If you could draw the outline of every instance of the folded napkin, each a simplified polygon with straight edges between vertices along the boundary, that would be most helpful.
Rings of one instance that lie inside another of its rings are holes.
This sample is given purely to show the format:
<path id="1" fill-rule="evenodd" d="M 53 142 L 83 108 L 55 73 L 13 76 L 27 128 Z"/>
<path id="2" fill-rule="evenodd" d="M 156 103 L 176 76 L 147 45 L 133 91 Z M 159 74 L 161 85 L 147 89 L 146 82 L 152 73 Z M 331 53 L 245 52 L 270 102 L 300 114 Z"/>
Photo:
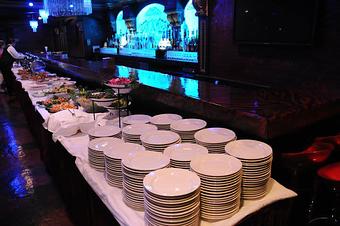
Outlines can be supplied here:
<path id="1" fill-rule="evenodd" d="M 79 119 L 83 118 L 84 117 L 89 117 L 89 114 L 77 109 L 74 109 L 70 110 L 64 110 L 50 115 L 46 120 L 44 124 L 44 125 L 49 131 L 53 133 L 57 131 L 60 127 L 69 124 L 77 123 Z"/>

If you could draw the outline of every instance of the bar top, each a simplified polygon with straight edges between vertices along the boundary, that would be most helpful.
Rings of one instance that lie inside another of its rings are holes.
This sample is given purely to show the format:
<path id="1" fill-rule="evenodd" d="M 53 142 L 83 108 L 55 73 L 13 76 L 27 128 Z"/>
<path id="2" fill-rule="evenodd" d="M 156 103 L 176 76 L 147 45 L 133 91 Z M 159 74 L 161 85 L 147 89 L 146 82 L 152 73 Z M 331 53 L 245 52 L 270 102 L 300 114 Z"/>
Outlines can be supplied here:
<path id="1" fill-rule="evenodd" d="M 321 120 L 332 117 L 340 113 L 340 94 L 338 81 L 309 82 L 293 87 L 288 84 L 279 89 L 259 87 L 234 83 L 226 83 L 218 80 L 210 81 L 194 79 L 185 74 L 179 76 L 116 65 L 111 59 L 99 61 L 89 61 L 82 59 L 65 58 L 53 56 L 37 55 L 51 66 L 57 67 L 66 73 L 84 80 L 100 84 L 114 76 L 121 77 L 127 77 L 132 73 L 137 76 L 142 86 L 135 91 L 143 98 L 151 99 L 157 102 L 205 117 L 225 124 L 231 127 L 263 139 L 269 139 L 290 133 L 297 129 L 313 124 Z"/>

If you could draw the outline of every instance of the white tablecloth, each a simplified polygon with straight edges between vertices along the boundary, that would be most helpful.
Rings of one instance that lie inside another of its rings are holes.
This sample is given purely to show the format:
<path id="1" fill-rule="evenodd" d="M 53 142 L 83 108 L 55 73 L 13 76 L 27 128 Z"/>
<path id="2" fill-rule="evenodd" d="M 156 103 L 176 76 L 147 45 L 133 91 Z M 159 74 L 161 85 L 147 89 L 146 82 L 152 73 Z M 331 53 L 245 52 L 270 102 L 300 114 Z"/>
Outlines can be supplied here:
<path id="1" fill-rule="evenodd" d="M 122 200 L 122 190 L 111 186 L 106 183 L 103 173 L 96 171 L 89 166 L 87 154 L 87 148 L 89 140 L 88 135 L 80 133 L 75 135 L 70 137 L 57 137 L 60 142 L 71 155 L 76 157 L 75 164 L 85 179 L 99 197 L 111 212 L 116 219 L 121 225 L 134 226 L 144 225 L 144 212 L 135 211 L 127 206 L 125 204 Z M 269 193 L 263 198 L 258 200 L 248 201 L 249 200 L 244 201 L 238 213 L 228 219 L 212 223 L 203 221 L 201 222 L 201 226 L 223 226 L 234 225 L 247 216 L 274 202 L 285 199 L 297 196 L 296 193 L 286 188 L 273 179 L 269 180 Z M 22 86 L 28 93 L 34 106 L 36 102 L 45 98 L 36 98 L 30 95 L 32 92 L 28 89 L 32 82 L 26 81 L 19 81 L 21 82 Z M 50 115 L 45 109 L 36 106 L 36 109 L 46 121 Z M 16 75 L 18 69 L 14 68 L 13 71 Z"/>

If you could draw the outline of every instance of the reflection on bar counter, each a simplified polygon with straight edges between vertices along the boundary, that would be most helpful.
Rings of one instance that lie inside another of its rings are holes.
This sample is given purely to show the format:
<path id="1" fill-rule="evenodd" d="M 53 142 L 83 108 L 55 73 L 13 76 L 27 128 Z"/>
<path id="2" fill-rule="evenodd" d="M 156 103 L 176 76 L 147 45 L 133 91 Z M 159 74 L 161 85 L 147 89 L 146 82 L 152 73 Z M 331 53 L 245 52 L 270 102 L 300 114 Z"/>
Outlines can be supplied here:
<path id="1" fill-rule="evenodd" d="M 200 99 L 199 92 L 198 80 L 188 78 L 172 76 L 167 74 L 139 69 L 136 69 L 123 66 L 118 66 L 117 64 L 116 68 L 117 68 L 115 76 L 118 77 L 124 77 L 128 78 L 132 73 L 138 79 L 140 83 L 148 86 L 164 90 L 174 89 L 178 92 L 195 99 Z"/>
<path id="2" fill-rule="evenodd" d="M 124 18 L 123 10 L 118 13 L 115 23 L 112 23 L 113 28 L 116 32 L 104 44 L 104 48 L 101 48 L 100 53 L 110 55 L 125 55 L 139 57 L 155 58 L 160 57 L 156 55 L 156 50 L 162 50 L 166 52 L 164 58 L 169 60 L 173 60 L 191 62 L 198 62 L 197 56 L 198 46 L 198 17 L 194 15 L 196 11 L 193 6 L 191 1 L 189 0 L 184 10 L 184 19 L 180 19 L 179 16 L 173 17 L 164 12 L 165 7 L 161 4 L 155 3 L 150 4 L 144 7 L 137 15 L 135 27 L 129 25 L 130 22 Z"/>

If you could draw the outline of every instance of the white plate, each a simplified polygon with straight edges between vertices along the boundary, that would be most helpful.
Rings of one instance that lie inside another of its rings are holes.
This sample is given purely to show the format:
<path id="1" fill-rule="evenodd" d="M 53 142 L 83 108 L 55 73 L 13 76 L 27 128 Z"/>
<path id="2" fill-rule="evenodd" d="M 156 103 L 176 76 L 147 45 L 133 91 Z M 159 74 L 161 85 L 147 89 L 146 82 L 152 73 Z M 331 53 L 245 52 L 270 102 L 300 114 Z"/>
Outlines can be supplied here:
<path id="1" fill-rule="evenodd" d="M 145 171 L 149 171 L 158 169 L 163 168 L 169 165 L 170 161 L 169 157 L 165 156 L 161 153 L 157 152 L 150 152 L 144 151 L 146 152 L 138 152 L 123 159 L 122 160 L 122 165 L 124 165 L 129 168 L 132 169 L 140 171 L 140 170 Z"/>
<path id="2" fill-rule="evenodd" d="M 121 139 L 109 137 L 105 137 L 107 138 L 97 138 L 90 141 L 88 147 L 93 150 L 96 151 L 103 151 L 106 146 L 113 146 L 124 142 Z"/>
<path id="3" fill-rule="evenodd" d="M 216 128 L 209 128 L 203 129 L 195 133 L 194 138 L 195 136 L 195 139 L 201 142 L 209 144 L 224 143 L 226 143 L 236 138 L 236 134 L 231 130 L 223 128 L 219 128 L 215 127 Z"/>
<path id="4" fill-rule="evenodd" d="M 194 157 L 190 164 L 190 166 L 193 170 L 197 172 L 205 175 L 217 177 L 220 176 L 227 176 L 233 174 L 237 172 L 242 168 L 242 165 L 241 161 L 234 157 L 223 154 L 208 154 L 204 155 L 201 155 Z"/>
<path id="5" fill-rule="evenodd" d="M 129 125 L 124 127 L 122 130 L 122 132 L 128 136 L 130 135 L 133 136 L 139 136 L 150 131 L 156 131 L 157 129 L 158 128 L 154 125 L 146 124 L 132 124 L 134 125 Z"/>
<path id="6" fill-rule="evenodd" d="M 253 140 L 237 140 L 235 141 L 229 142 L 225 147 L 225 149 L 226 153 L 233 156 L 237 158 L 246 159 L 258 159 L 265 158 L 272 155 L 272 148 L 267 144 L 259 141 Z"/>
<path id="7" fill-rule="evenodd" d="M 152 124 L 159 125 L 169 125 L 173 122 L 179 120 L 183 119 L 182 118 L 180 115 L 174 114 L 158 114 L 160 115 L 153 116 L 150 121 Z"/>
<path id="8" fill-rule="evenodd" d="M 93 128 L 88 131 L 88 134 L 93 137 L 105 137 L 114 136 L 120 133 L 121 131 L 122 130 L 118 127 L 114 126 L 101 126 Z"/>
<path id="9" fill-rule="evenodd" d="M 190 171 L 182 169 L 170 168 L 165 169 L 157 170 L 146 175 L 143 182 L 145 189 L 154 194 L 162 196 L 179 196 L 192 193 L 200 187 L 200 178 L 194 173 Z"/>
<path id="10" fill-rule="evenodd" d="M 38 92 L 33 92 L 32 95 L 34 97 L 44 97 L 45 95 L 45 93 L 41 91 L 36 91 Z"/>
<path id="11" fill-rule="evenodd" d="M 175 144 L 168 147 L 164 150 L 164 154 L 170 157 L 170 159 L 176 160 L 179 161 L 191 161 L 194 156 L 201 154 L 208 154 L 208 149 L 202 146 L 197 144 L 187 143 L 181 143 L 179 144 Z"/>
<path id="12" fill-rule="evenodd" d="M 133 124 L 143 123 L 145 124 L 150 122 L 151 116 L 147 115 L 139 114 L 134 114 L 136 115 L 132 115 L 124 117 L 122 122 L 126 124 L 132 125 Z"/>
<path id="13" fill-rule="evenodd" d="M 178 120 L 172 123 L 171 122 L 170 128 L 177 131 L 185 131 L 189 132 L 190 131 L 194 131 L 202 129 L 205 127 L 206 127 L 207 123 L 203 120 L 199 119 L 195 119 L 191 118 L 193 119 L 186 119 Z"/>
<path id="14" fill-rule="evenodd" d="M 161 145 L 170 144 L 180 140 L 180 136 L 178 134 L 171 131 L 164 131 L 161 130 L 157 131 L 153 131 L 143 134 L 140 138 L 142 142 L 147 144 L 154 145 Z"/>
<path id="15" fill-rule="evenodd" d="M 116 159 L 122 159 L 139 151 L 145 151 L 145 148 L 142 146 L 137 144 L 129 143 L 122 143 L 115 145 L 111 146 L 107 146 L 104 148 L 104 152 L 105 156 Z"/>

